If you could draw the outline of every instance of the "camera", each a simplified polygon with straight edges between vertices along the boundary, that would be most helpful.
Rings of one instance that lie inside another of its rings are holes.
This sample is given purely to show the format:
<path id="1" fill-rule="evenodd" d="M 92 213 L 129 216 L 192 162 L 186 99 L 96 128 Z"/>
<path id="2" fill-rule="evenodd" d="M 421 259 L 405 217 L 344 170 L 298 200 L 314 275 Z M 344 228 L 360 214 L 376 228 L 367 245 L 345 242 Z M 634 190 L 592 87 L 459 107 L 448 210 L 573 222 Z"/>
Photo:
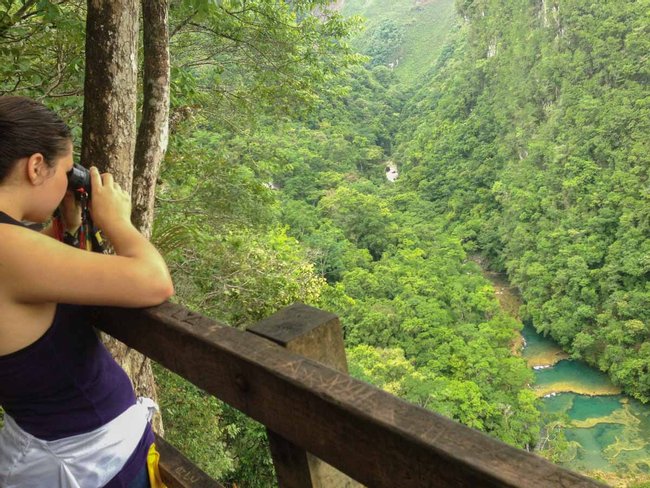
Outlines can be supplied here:
<path id="1" fill-rule="evenodd" d="M 73 168 L 67 173 L 68 181 L 68 189 L 78 195 L 80 191 L 85 191 L 89 198 L 91 193 L 91 179 L 89 170 L 75 162 Z"/>

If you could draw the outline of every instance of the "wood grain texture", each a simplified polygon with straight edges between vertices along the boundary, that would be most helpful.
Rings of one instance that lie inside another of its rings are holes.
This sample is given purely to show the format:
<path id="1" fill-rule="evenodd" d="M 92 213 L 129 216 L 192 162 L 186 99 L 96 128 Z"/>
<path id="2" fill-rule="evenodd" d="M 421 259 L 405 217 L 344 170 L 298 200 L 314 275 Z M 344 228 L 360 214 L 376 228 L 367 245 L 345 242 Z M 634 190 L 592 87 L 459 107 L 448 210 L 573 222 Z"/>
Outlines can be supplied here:
<path id="1" fill-rule="evenodd" d="M 516 487 L 575 487 L 586 488 L 604 486 L 578 474 L 560 468 L 541 458 L 510 446 L 441 416 L 405 402 L 385 392 L 318 363 L 292 353 L 263 338 L 222 325 L 177 305 L 167 303 L 151 309 L 135 310 L 107 308 L 100 311 L 102 329 L 243 412 L 301 448 L 312 453 L 358 481 L 373 488 Z"/>
<path id="2" fill-rule="evenodd" d="M 347 362 L 342 331 L 338 316 L 300 303 L 297 303 L 284 309 L 248 328 L 247 331 L 270 340 L 292 352 L 319 362 L 344 373 L 348 373 Z"/>
<path id="3" fill-rule="evenodd" d="M 222 485 L 212 479 L 204 472 L 196 466 L 179 451 L 157 434 L 155 442 L 157 451 L 160 453 L 160 463 L 159 465 L 162 479 L 168 488 L 224 488 Z"/>
<path id="4" fill-rule="evenodd" d="M 336 315 L 298 303 L 277 312 L 270 317 L 246 329 L 250 332 L 270 340 L 294 353 L 321 363 L 343 373 L 348 372 L 346 355 L 340 321 Z M 362 488 L 363 486 L 315 456 L 309 453 L 267 428 L 268 437 L 279 487 L 284 488 Z"/>

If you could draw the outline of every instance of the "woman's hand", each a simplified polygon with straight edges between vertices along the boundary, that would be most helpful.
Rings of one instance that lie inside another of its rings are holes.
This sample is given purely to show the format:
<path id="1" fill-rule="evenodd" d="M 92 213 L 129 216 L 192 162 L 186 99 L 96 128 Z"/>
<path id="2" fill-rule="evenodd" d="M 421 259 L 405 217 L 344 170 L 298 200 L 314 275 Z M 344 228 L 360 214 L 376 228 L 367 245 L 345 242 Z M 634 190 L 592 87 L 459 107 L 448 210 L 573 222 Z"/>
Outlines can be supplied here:
<path id="1" fill-rule="evenodd" d="M 67 191 L 60 205 L 60 212 L 64 229 L 67 233 L 74 235 L 82 224 L 81 210 L 81 206 L 72 192 Z"/>
<path id="2" fill-rule="evenodd" d="M 92 218 L 95 224 L 105 232 L 109 232 L 112 226 L 116 225 L 131 224 L 131 202 L 129 194 L 121 188 L 119 184 L 113 180 L 113 176 L 109 173 L 100 174 L 96 167 L 91 167 L 90 172 L 92 192 L 92 197 L 90 201 L 90 209 Z"/>

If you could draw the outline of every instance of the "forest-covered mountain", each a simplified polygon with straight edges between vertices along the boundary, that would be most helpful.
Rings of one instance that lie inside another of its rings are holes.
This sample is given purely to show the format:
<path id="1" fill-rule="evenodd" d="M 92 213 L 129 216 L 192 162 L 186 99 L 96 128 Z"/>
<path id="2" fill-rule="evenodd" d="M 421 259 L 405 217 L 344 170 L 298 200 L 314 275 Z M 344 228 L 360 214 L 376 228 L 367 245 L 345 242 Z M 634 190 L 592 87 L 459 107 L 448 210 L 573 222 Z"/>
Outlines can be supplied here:
<path id="1" fill-rule="evenodd" d="M 331 6 L 346 16 L 360 16 L 363 20 L 363 28 L 352 35 L 351 44 L 358 51 L 370 57 L 370 66 L 384 65 L 393 68 L 399 81 L 409 84 L 420 84 L 422 76 L 426 74 L 436 62 L 446 44 L 449 32 L 458 24 L 453 0 L 378 1 L 374 0 L 340 0 Z"/>
<path id="2" fill-rule="evenodd" d="M 219 221 L 215 236 L 213 222 L 198 242 L 212 242 L 204 254 L 180 245 L 168 254 L 174 264 L 177 289 L 185 303 L 235 325 L 249 323 L 298 298 L 336 313 L 342 318 L 351 373 L 402 397 L 498 437 L 514 445 L 533 450 L 541 427 L 535 394 L 528 388 L 533 374 L 511 351 L 521 325 L 500 310 L 492 288 L 456 237 L 444 229 L 445 220 L 417 192 L 387 181 L 385 174 L 410 93 L 396 75 L 403 65 L 392 68 L 382 52 L 377 52 L 324 83 L 314 109 L 288 117 L 258 110 L 254 122 L 243 130 L 224 127 L 199 115 L 182 129 L 187 131 L 171 148 L 163 178 L 164 200 L 186 202 L 182 209 L 175 205 L 160 204 L 158 219 L 160 236 L 179 231 L 179 210 L 186 229 L 189 209 L 200 208 L 199 222 Z M 168 385 L 168 430 L 184 448 L 201 458 L 218 478 L 226 474 L 246 486 L 272 486 L 273 474 L 259 466 L 270 466 L 262 428 L 249 425 L 228 407 L 212 410 L 213 425 L 224 424 L 225 446 L 205 437 L 199 443 L 184 419 L 190 415 L 181 400 L 189 398 L 187 389 L 161 370 L 161 383 Z M 197 162 L 190 155 L 197 156 L 207 180 L 202 184 L 193 177 Z M 214 462 L 214 449 L 224 452 L 225 463 Z M 210 154 L 215 152 L 224 162 L 216 166 Z M 452 26 L 432 37 L 442 40 Z M 432 47 L 441 53 L 444 43 Z M 557 445 L 548 443 L 550 453 Z M 363 43 L 358 36 L 351 43 Z"/>
<path id="3" fill-rule="evenodd" d="M 408 105 L 404 124 L 399 133 L 399 159 L 404 163 L 407 184 L 435 206 L 438 214 L 446 216 L 447 228 L 462 239 L 466 249 L 475 249 L 487 256 L 494 267 L 507 270 L 510 280 L 520 288 L 526 303 L 525 315 L 539 330 L 552 336 L 573 355 L 598 366 L 631 394 L 644 401 L 650 400 L 650 201 L 648 181 L 650 139 L 649 68 L 647 54 L 650 47 L 648 2 L 532 2 L 517 5 L 496 1 L 456 2 L 464 23 L 435 72 Z"/>

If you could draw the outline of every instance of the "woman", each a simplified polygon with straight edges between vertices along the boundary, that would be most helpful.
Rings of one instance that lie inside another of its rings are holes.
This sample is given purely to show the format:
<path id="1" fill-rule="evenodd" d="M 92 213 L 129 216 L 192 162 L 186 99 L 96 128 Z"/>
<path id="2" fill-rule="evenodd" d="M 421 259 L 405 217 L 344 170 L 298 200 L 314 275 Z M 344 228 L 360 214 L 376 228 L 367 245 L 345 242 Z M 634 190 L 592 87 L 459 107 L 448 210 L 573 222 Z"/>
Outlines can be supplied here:
<path id="1" fill-rule="evenodd" d="M 0 487 L 50 487 L 111 488 L 148 486 L 146 458 L 153 436 L 147 417 L 147 408 L 137 401 L 128 377 L 110 356 L 85 318 L 84 305 L 143 307 L 160 304 L 173 294 L 173 285 L 167 267 L 159 253 L 130 223 L 130 198 L 108 173 L 100 175 L 96 168 L 91 168 L 92 196 L 90 210 L 94 223 L 113 244 L 115 255 L 86 252 L 55 240 L 51 226 L 39 233 L 25 227 L 21 221 L 46 222 L 60 205 L 66 231 L 73 235 L 80 225 L 80 214 L 71 195 L 66 196 L 67 174 L 73 166 L 71 134 L 59 117 L 37 102 L 22 97 L 0 97 L 0 405 L 5 409 L 5 425 L 0 435 Z"/>

